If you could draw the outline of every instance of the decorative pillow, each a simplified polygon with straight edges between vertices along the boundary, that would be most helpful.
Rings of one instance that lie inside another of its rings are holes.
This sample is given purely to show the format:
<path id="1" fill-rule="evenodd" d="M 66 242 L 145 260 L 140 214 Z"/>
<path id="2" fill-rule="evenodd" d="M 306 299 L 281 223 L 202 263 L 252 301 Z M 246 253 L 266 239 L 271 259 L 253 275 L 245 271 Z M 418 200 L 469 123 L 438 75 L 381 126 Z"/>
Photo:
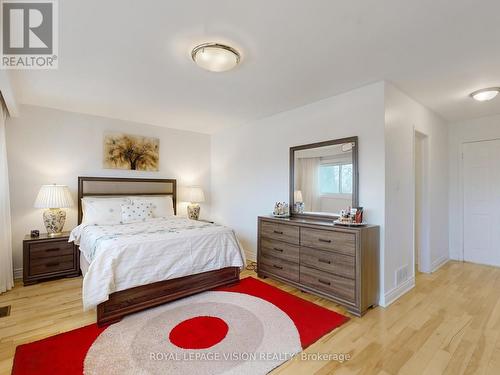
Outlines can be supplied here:
<path id="1" fill-rule="evenodd" d="M 82 223 L 89 224 L 97 224 L 102 225 L 119 224 L 122 219 L 122 212 L 121 207 L 122 205 L 131 203 L 131 200 L 127 198 L 111 198 L 87 197 L 82 199 L 82 206 L 83 214 Z"/>
<path id="2" fill-rule="evenodd" d="M 129 223 L 149 220 L 153 218 L 152 210 L 153 208 L 152 203 L 145 201 L 133 201 L 129 204 L 122 204 L 121 208 L 122 218 L 122 223 Z"/>
<path id="3" fill-rule="evenodd" d="M 147 202 L 152 204 L 152 212 L 154 218 L 162 218 L 175 216 L 174 215 L 173 201 L 172 196 L 159 196 L 155 197 L 147 196 L 149 197 L 143 196 L 145 197 L 129 197 L 134 202 Z"/>

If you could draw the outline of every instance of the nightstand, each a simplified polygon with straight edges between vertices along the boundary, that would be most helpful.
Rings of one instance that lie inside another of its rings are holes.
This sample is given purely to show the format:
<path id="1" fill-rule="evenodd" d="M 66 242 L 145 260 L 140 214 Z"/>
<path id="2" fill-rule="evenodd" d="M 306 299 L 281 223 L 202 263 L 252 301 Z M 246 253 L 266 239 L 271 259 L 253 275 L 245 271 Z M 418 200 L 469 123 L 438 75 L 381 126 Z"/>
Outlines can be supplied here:
<path id="1" fill-rule="evenodd" d="M 52 237 L 42 233 L 38 238 L 33 238 L 27 235 L 23 242 L 23 281 L 24 285 L 30 285 L 44 280 L 62 277 L 74 277 L 78 276 L 80 272 L 79 259 L 79 251 L 73 242 L 69 243 L 69 232 L 65 232 L 58 236 Z"/>

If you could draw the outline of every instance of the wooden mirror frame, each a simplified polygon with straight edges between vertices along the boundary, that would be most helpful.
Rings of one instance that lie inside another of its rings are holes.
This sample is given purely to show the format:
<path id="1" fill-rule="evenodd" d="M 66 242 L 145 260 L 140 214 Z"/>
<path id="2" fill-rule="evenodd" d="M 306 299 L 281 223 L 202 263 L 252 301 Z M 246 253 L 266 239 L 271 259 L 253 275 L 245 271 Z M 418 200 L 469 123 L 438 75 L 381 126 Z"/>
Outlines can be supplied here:
<path id="1" fill-rule="evenodd" d="M 303 150 L 339 144 L 346 143 L 354 143 L 352 150 L 353 178 L 352 207 L 356 207 L 359 206 L 359 182 L 358 159 L 358 136 L 350 137 L 332 140 L 297 146 L 290 147 L 290 166 L 289 164 L 290 172 L 290 189 L 289 204 L 290 214 L 296 218 L 313 219 L 330 219 L 337 218 L 338 215 L 333 214 L 329 215 L 321 214 L 301 213 L 303 214 L 293 212 L 294 201 L 295 165 L 295 151 Z"/>

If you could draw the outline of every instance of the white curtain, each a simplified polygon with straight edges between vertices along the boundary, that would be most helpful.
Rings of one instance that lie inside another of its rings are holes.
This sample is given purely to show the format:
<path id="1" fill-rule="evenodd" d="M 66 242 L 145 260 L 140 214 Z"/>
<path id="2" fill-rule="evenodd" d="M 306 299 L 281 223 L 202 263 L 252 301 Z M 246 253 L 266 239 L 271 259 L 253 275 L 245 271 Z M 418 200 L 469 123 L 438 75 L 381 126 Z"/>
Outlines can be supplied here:
<path id="1" fill-rule="evenodd" d="M 298 178 L 298 182 L 299 190 L 301 190 L 304 204 L 304 211 L 310 212 L 313 211 L 317 212 L 321 210 L 321 205 L 319 187 L 319 177 L 320 157 L 316 158 L 301 158 L 297 160 Z"/>
<path id="2" fill-rule="evenodd" d="M 11 226 L 9 188 L 9 184 L 7 160 L 6 137 L 5 124 L 6 112 L 0 95 L 0 293 L 7 291 L 13 287 L 12 249 Z"/>

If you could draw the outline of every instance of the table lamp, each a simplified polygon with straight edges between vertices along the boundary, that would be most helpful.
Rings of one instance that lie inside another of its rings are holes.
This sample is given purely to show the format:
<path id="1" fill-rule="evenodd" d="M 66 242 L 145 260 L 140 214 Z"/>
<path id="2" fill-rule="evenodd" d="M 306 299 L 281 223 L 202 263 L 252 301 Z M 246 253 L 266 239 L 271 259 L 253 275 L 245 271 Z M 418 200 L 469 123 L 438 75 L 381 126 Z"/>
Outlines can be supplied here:
<path id="1" fill-rule="evenodd" d="M 73 202 L 68 187 L 65 185 L 61 185 L 53 184 L 51 185 L 42 185 L 34 203 L 34 208 L 47 208 L 49 209 L 43 212 L 43 221 L 49 236 L 56 236 L 61 234 L 66 218 L 66 212 L 60 209 L 63 208 L 68 208 L 73 206 Z"/>
<path id="2" fill-rule="evenodd" d="M 297 213 L 302 214 L 304 211 L 304 206 L 302 194 L 301 190 L 297 190 L 295 191 L 294 192 L 294 212 Z"/>
<path id="3" fill-rule="evenodd" d="M 194 220 L 198 220 L 200 212 L 200 207 L 198 203 L 204 202 L 205 199 L 203 191 L 200 187 L 196 186 L 188 187 L 187 196 L 187 201 L 191 202 L 187 207 L 188 218 Z"/>

